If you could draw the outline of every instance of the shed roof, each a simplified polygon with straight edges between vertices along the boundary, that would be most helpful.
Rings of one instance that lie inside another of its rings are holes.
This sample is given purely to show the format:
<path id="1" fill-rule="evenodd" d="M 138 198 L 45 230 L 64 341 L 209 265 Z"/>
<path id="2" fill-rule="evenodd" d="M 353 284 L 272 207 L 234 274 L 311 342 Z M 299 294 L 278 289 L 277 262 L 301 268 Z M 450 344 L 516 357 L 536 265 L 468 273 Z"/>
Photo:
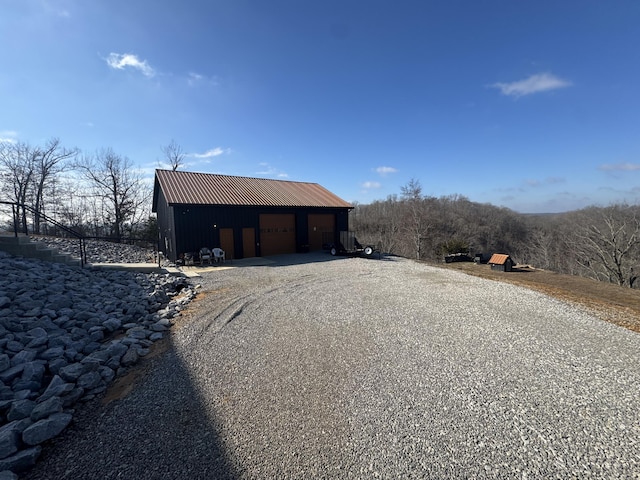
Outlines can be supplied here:
<path id="1" fill-rule="evenodd" d="M 487 263 L 491 264 L 500 265 L 504 265 L 507 261 L 508 260 L 514 261 L 510 259 L 510 256 L 506 254 L 493 254 Z"/>
<path id="2" fill-rule="evenodd" d="M 351 204 L 343 200 L 317 183 L 298 182 L 203 173 L 180 171 L 156 170 L 154 186 L 153 211 L 156 211 L 159 187 L 161 188 L 168 204 L 244 206 L 301 207 L 317 207 L 354 208 Z"/>

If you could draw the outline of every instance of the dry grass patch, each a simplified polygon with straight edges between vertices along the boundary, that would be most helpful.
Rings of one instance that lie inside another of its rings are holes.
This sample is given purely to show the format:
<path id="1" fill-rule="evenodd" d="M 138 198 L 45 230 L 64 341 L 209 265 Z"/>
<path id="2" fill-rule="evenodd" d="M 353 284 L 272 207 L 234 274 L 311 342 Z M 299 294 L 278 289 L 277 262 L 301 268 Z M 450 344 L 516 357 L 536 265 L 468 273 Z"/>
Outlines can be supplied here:
<path id="1" fill-rule="evenodd" d="M 526 267 L 517 268 L 512 272 L 503 272 L 492 270 L 489 265 L 481 265 L 465 262 L 440 265 L 438 267 L 456 270 L 482 278 L 509 283 L 529 288 L 588 309 L 592 313 L 603 320 L 610 322 L 636 332 L 640 333 L 640 290 L 628 288 L 580 277 Z"/>

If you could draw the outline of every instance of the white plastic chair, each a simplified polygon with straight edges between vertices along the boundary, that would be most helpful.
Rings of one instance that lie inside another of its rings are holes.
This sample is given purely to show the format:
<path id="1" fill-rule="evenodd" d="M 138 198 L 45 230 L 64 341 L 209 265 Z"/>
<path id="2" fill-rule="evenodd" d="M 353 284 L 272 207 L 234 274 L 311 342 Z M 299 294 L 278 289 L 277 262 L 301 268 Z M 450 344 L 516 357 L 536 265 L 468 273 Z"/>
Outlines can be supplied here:
<path id="1" fill-rule="evenodd" d="M 202 249 L 201 247 L 199 254 L 200 260 L 200 264 L 202 266 L 206 260 L 211 266 L 212 260 L 212 255 L 211 251 L 207 247 L 203 247 Z"/>
<path id="2" fill-rule="evenodd" d="M 216 263 L 220 263 L 220 262 L 224 263 L 226 261 L 225 252 L 225 251 L 220 248 L 215 247 L 213 250 L 214 259 Z"/>

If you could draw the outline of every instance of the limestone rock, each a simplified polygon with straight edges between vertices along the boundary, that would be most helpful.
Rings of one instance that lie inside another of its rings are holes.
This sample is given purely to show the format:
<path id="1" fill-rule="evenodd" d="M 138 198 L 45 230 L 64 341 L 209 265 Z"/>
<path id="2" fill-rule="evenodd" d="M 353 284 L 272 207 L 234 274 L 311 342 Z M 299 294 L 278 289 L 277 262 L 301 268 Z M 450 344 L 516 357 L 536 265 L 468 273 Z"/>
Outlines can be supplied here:
<path id="1" fill-rule="evenodd" d="M 9 457 L 0 460 L 0 471 L 10 470 L 14 472 L 21 472 L 33 467 L 41 453 L 42 448 L 39 446 L 34 447 L 25 450 L 22 450 Z"/>
<path id="2" fill-rule="evenodd" d="M 61 398 L 57 396 L 54 396 L 50 398 L 35 406 L 31 412 L 30 417 L 34 422 L 41 420 L 48 417 L 53 414 L 62 412 L 63 408 L 63 402 Z"/>
<path id="3" fill-rule="evenodd" d="M 64 430 L 68 426 L 72 419 L 72 415 L 67 413 L 55 413 L 47 418 L 39 421 L 26 428 L 22 434 L 22 438 L 25 444 L 33 446 L 37 445 L 56 436 Z"/>

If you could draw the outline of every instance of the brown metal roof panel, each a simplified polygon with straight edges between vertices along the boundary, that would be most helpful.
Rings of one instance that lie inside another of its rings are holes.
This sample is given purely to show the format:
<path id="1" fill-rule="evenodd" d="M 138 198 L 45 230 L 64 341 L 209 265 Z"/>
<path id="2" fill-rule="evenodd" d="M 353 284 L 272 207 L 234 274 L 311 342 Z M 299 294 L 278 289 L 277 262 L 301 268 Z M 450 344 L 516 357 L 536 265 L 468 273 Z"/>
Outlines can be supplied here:
<path id="1" fill-rule="evenodd" d="M 192 172 L 157 170 L 156 174 L 160 186 L 165 193 L 168 204 L 206 204 L 252 206 L 299 206 L 353 208 L 352 206 L 318 184 L 310 183 L 240 177 Z"/>
<path id="2" fill-rule="evenodd" d="M 510 256 L 506 254 L 493 254 L 490 259 L 488 263 L 491 264 L 500 265 L 504 265 L 509 258 Z"/>

